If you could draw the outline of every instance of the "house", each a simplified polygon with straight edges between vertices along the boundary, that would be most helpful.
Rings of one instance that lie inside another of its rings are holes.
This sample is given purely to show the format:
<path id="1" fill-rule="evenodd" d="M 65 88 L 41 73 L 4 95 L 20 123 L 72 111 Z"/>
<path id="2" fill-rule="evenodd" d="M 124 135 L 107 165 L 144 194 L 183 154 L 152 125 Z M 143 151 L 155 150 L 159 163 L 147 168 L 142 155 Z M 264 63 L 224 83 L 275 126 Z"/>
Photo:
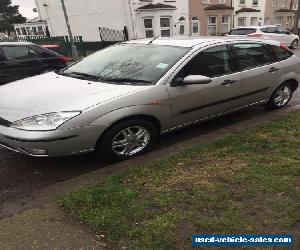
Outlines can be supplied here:
<path id="1" fill-rule="evenodd" d="M 231 0 L 189 0 L 189 14 L 191 21 L 191 28 L 190 33 L 195 36 L 199 35 L 204 36 L 219 35 L 223 35 L 229 31 L 232 26 L 232 17 L 234 8 L 232 7 Z"/>
<path id="2" fill-rule="evenodd" d="M 295 10 L 299 9 L 298 8 L 298 0 L 264 0 L 267 1 L 267 2 L 265 10 L 264 23 L 265 24 L 274 24 L 279 25 L 288 29 L 292 30 L 294 26 Z"/>
<path id="3" fill-rule="evenodd" d="M 101 40 L 99 32 L 99 28 L 106 28 L 117 31 L 122 31 L 125 26 L 128 33 L 129 39 L 136 39 L 156 36 L 160 34 L 163 36 L 184 35 L 189 35 L 189 15 L 188 0 L 98 0 L 74 0 L 70 1 L 65 1 L 66 9 L 71 28 L 74 36 L 82 36 L 84 41 L 97 41 Z M 63 36 L 68 34 L 60 0 L 35 0 L 40 19 L 47 20 L 49 31 L 52 36 Z M 171 27 L 180 20 L 176 27 Z"/>
<path id="4" fill-rule="evenodd" d="M 27 22 L 20 24 L 14 24 L 14 27 L 17 37 L 21 37 L 32 36 L 30 37 L 37 36 L 45 36 L 49 35 L 48 32 L 48 26 L 46 21 L 44 21 L 38 17 L 35 18 L 27 21 Z"/>
<path id="5" fill-rule="evenodd" d="M 298 7 L 298 0 L 233 0 L 234 12 L 234 27 L 250 26 L 273 25 L 279 25 L 288 29 L 292 29 L 294 25 L 294 12 Z"/>

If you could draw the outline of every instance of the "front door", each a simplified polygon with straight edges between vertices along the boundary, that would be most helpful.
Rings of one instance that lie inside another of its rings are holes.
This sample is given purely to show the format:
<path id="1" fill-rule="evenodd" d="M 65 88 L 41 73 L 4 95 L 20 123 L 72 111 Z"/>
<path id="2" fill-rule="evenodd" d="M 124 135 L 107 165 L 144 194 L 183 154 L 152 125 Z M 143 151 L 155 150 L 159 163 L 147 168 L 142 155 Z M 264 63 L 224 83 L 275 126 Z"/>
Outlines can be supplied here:
<path id="1" fill-rule="evenodd" d="M 207 117 L 222 113 L 235 108 L 238 106 L 238 100 L 236 99 L 239 94 L 240 88 L 240 73 L 236 73 L 232 62 L 228 48 L 226 45 L 222 45 L 209 48 L 201 52 L 191 59 L 179 72 L 174 78 L 173 81 L 177 79 L 183 78 L 189 75 L 202 75 L 212 78 L 211 82 L 207 84 L 197 84 L 173 87 L 169 85 L 166 87 L 169 94 L 173 120 L 173 127 L 178 126 L 192 122 Z"/>

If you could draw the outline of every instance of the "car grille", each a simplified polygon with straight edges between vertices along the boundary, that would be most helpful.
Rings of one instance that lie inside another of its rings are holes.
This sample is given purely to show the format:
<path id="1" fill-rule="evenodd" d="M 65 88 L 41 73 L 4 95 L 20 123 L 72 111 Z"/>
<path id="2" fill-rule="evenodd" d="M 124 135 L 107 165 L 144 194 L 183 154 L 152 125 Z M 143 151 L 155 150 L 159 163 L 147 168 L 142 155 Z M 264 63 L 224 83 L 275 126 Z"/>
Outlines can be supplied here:
<path id="1" fill-rule="evenodd" d="M 2 126 L 9 127 L 12 123 L 11 122 L 4 119 L 0 117 L 0 125 Z"/>

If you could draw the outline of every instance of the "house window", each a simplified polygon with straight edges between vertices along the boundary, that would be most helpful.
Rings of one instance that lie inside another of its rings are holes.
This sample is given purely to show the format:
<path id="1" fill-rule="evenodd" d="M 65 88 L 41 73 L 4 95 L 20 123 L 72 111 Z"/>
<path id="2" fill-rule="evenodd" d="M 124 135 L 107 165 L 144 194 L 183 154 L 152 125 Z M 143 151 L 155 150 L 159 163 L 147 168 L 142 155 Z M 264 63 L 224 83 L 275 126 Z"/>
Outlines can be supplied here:
<path id="1" fill-rule="evenodd" d="M 33 35 L 37 36 L 38 35 L 37 28 L 36 27 L 32 27 L 32 31 Z"/>
<path id="2" fill-rule="evenodd" d="M 241 5 L 245 5 L 245 0 L 240 0 L 239 3 Z"/>
<path id="3" fill-rule="evenodd" d="M 275 23 L 277 25 L 278 25 L 282 26 L 283 24 L 283 16 L 278 16 L 277 18 L 276 16 Z"/>
<path id="4" fill-rule="evenodd" d="M 226 4 L 226 0 L 218 0 L 218 3 L 221 4 Z"/>
<path id="5" fill-rule="evenodd" d="M 28 35 L 32 35 L 32 32 L 30 27 L 26 27 L 27 33 Z"/>
<path id="6" fill-rule="evenodd" d="M 222 34 L 226 34 L 229 30 L 230 28 L 229 21 L 229 19 L 230 21 L 229 16 L 222 16 Z"/>
<path id="7" fill-rule="evenodd" d="M 160 18 L 160 22 L 161 36 L 164 37 L 170 37 L 171 33 L 171 18 L 169 17 L 162 17 Z"/>
<path id="8" fill-rule="evenodd" d="M 208 21 L 208 35 L 216 35 L 217 33 L 217 17 L 215 16 L 209 16 Z"/>
<path id="9" fill-rule="evenodd" d="M 293 9 L 296 10 L 298 9 L 298 0 L 294 0 L 293 5 Z"/>
<path id="10" fill-rule="evenodd" d="M 199 35 L 199 33 L 200 27 L 199 29 L 200 24 L 199 20 L 192 20 L 192 35 Z"/>
<path id="11" fill-rule="evenodd" d="M 287 25 L 286 25 L 289 30 L 291 28 L 293 23 L 292 19 L 293 17 L 292 16 L 288 16 L 287 19 Z"/>
<path id="12" fill-rule="evenodd" d="M 144 24 L 145 34 L 146 38 L 149 38 L 154 37 L 153 20 L 153 18 L 144 18 Z"/>
<path id="13" fill-rule="evenodd" d="M 16 28 L 16 31 L 17 35 L 22 35 L 20 28 Z"/>
<path id="14" fill-rule="evenodd" d="M 25 27 L 21 27 L 22 35 L 27 35 L 27 32 Z"/>
<path id="15" fill-rule="evenodd" d="M 242 17 L 238 18 L 238 25 L 239 27 L 243 27 L 246 26 L 246 18 L 245 17 Z"/>
<path id="16" fill-rule="evenodd" d="M 278 0 L 272 0 L 272 6 L 277 7 L 278 3 Z"/>
<path id="17" fill-rule="evenodd" d="M 250 25 L 253 26 L 257 26 L 258 24 L 258 17 L 251 17 L 250 20 Z"/>
<path id="18" fill-rule="evenodd" d="M 179 33 L 180 35 L 184 35 L 185 31 L 185 27 L 182 23 L 179 28 Z"/>
<path id="19" fill-rule="evenodd" d="M 38 26 L 38 35 L 40 36 L 44 36 L 44 34 L 45 36 L 44 31 L 42 26 Z"/>
<path id="20" fill-rule="evenodd" d="M 282 0 L 282 7 L 285 7 L 286 5 L 286 0 Z"/>
<path id="21" fill-rule="evenodd" d="M 258 0 L 252 0 L 252 5 L 254 6 L 258 6 Z"/>

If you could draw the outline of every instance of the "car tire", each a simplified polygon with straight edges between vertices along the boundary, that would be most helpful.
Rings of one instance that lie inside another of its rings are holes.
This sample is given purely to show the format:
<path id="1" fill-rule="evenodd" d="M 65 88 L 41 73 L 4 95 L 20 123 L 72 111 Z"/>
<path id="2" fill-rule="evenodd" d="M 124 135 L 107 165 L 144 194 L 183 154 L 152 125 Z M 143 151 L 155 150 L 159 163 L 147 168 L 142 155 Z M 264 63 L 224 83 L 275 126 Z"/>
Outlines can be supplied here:
<path id="1" fill-rule="evenodd" d="M 298 46 L 299 41 L 296 39 L 291 43 L 290 48 L 292 49 L 296 49 Z"/>
<path id="2" fill-rule="evenodd" d="M 145 119 L 127 119 L 129 120 L 124 120 L 114 125 L 105 132 L 98 142 L 94 152 L 97 158 L 100 158 L 108 160 L 119 161 L 128 159 L 144 153 L 149 150 L 156 140 L 158 136 L 158 130 L 156 126 L 151 122 Z"/>
<path id="3" fill-rule="evenodd" d="M 292 86 L 293 85 L 288 82 L 284 82 L 286 83 L 281 84 L 273 93 L 267 104 L 265 106 L 266 109 L 269 110 L 276 110 L 281 108 L 287 105 L 292 97 L 294 90 Z"/>

